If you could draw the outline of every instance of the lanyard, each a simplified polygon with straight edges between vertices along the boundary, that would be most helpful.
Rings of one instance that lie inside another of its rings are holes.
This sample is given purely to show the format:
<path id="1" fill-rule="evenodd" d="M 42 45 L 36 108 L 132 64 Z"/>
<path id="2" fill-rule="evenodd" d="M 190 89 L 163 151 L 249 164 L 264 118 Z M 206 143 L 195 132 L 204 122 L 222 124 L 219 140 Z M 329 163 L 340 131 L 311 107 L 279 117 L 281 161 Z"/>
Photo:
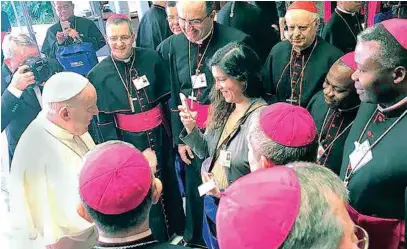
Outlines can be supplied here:
<path id="1" fill-rule="evenodd" d="M 349 181 L 354 174 L 355 174 L 357 167 L 367 154 L 368 152 L 372 150 L 374 146 L 378 144 L 384 136 L 388 134 L 393 127 L 407 114 L 407 110 L 405 111 L 404 111 L 400 117 L 396 119 L 390 127 L 386 129 L 384 133 L 371 145 L 370 145 L 368 149 L 359 160 L 356 165 L 353 165 L 353 167 L 347 167 L 346 169 L 344 182 L 346 187 L 348 185 Z M 368 127 L 376 113 L 378 109 L 376 108 L 372 115 L 365 126 L 359 137 L 358 142 L 360 143 L 361 140 Z"/>

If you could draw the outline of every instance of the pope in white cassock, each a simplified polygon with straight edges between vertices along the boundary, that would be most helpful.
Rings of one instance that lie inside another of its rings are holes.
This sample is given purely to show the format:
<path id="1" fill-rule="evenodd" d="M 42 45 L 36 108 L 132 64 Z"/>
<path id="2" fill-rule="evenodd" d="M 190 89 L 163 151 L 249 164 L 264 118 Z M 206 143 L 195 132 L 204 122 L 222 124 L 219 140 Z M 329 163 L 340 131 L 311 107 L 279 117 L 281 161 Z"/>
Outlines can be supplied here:
<path id="1" fill-rule="evenodd" d="M 73 249 L 92 248 L 97 238 L 93 223 L 87 221 L 78 214 L 77 207 L 80 202 L 78 190 L 78 175 L 80 171 L 82 156 L 95 146 L 94 142 L 88 132 L 88 126 L 93 116 L 99 113 L 96 104 L 97 98 L 95 89 L 88 79 L 78 74 L 70 72 L 61 72 L 52 76 L 45 84 L 42 97 L 43 103 L 43 109 L 22 135 L 16 149 L 11 168 L 10 193 L 10 207 L 14 229 L 12 235 L 32 243 L 33 247 L 59 249 Z M 20 246 L 11 247 L 17 249 L 24 248 Z"/>

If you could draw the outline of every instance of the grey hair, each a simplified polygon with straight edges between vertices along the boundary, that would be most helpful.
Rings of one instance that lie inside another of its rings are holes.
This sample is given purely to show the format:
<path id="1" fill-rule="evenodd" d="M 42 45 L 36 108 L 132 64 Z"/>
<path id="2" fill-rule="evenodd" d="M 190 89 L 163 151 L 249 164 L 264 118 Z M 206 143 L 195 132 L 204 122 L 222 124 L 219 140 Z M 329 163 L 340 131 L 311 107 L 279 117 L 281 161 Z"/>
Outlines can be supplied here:
<path id="1" fill-rule="evenodd" d="M 375 55 L 375 59 L 385 68 L 389 69 L 393 69 L 399 66 L 403 66 L 407 68 L 407 50 L 403 48 L 397 40 L 386 30 L 382 24 L 377 24 L 368 28 L 358 35 L 358 42 L 375 41 L 379 43 L 379 49 Z"/>
<path id="2" fill-rule="evenodd" d="M 108 20 L 106 24 L 106 29 L 111 25 L 118 25 L 124 23 L 126 23 L 127 24 L 131 35 L 135 34 L 134 33 L 133 27 L 132 25 L 132 21 L 130 19 L 118 17 L 119 18 L 113 18 Z"/>
<path id="3" fill-rule="evenodd" d="M 265 134 L 260 126 L 260 112 L 252 114 L 251 122 L 249 128 L 248 137 L 248 142 L 252 149 L 254 156 L 259 160 L 260 156 L 264 156 L 265 158 L 269 160 L 276 165 L 284 165 L 296 161 L 314 161 L 317 153 L 317 145 L 316 141 L 308 145 L 301 147 L 289 147 L 281 145 L 275 142 L 271 139 Z"/>
<path id="4" fill-rule="evenodd" d="M 296 162 L 286 166 L 293 169 L 299 180 L 301 188 L 301 202 L 300 209 L 293 227 L 290 233 L 280 249 L 300 249 L 304 248 L 311 249 L 328 249 L 337 248 L 343 235 L 343 222 L 334 213 L 334 207 L 330 203 L 332 194 L 344 202 L 348 202 L 348 192 L 342 181 L 330 169 L 312 163 Z"/>
<path id="5" fill-rule="evenodd" d="M 37 45 L 35 41 L 28 35 L 23 33 L 20 33 L 16 34 L 8 34 L 5 38 L 2 47 L 4 54 L 5 58 L 12 58 L 17 50 L 22 47 L 36 47 Z"/>

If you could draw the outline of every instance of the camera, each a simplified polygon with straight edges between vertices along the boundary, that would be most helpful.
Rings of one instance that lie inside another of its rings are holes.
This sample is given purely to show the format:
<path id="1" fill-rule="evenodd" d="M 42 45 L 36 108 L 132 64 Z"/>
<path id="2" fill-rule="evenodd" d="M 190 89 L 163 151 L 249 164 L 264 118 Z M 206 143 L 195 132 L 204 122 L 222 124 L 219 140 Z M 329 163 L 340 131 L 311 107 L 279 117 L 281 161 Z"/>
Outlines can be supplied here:
<path id="1" fill-rule="evenodd" d="M 42 85 L 42 83 L 46 81 L 55 73 L 53 69 L 46 58 L 34 57 L 29 57 L 24 61 L 23 65 L 28 65 L 29 67 L 30 68 L 26 70 L 26 72 L 30 71 L 33 72 L 35 80 L 35 84 L 38 85 Z"/>

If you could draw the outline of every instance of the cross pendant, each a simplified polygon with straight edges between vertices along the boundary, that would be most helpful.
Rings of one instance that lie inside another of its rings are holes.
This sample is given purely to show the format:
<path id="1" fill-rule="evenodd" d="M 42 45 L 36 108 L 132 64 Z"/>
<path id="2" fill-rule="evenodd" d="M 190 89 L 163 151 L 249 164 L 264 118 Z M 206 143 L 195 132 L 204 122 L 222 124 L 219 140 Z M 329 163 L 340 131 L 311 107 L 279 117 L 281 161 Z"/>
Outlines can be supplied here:
<path id="1" fill-rule="evenodd" d="M 297 104 L 298 103 L 298 99 L 293 96 L 292 96 L 288 99 L 286 99 L 286 103 L 287 102 L 293 105 L 293 104 Z"/>

